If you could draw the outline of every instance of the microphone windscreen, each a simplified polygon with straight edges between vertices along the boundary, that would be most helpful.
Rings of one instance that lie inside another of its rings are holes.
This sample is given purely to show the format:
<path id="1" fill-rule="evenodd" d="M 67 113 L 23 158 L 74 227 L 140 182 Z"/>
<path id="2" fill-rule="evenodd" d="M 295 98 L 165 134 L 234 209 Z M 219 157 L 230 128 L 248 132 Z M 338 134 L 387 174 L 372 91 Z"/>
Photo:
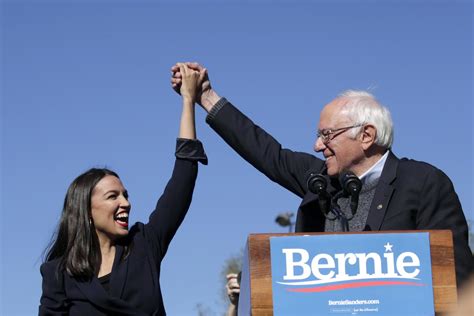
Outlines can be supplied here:
<path id="1" fill-rule="evenodd" d="M 321 174 L 311 173 L 308 178 L 307 183 L 307 187 L 309 191 L 315 194 L 320 194 L 321 192 L 325 192 L 327 188 L 327 182 L 326 178 L 322 175 Z"/>
<path id="2" fill-rule="evenodd" d="M 358 194 L 362 188 L 362 184 L 360 179 L 351 171 L 345 171 L 341 173 L 339 177 L 339 181 L 345 193 L 349 195 Z"/>

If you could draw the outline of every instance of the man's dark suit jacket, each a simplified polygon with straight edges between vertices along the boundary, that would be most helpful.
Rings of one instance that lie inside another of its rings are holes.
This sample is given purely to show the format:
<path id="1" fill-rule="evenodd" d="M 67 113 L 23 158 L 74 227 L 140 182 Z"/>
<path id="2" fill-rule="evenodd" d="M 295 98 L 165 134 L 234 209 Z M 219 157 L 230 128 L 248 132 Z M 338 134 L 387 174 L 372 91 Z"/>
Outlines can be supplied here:
<path id="1" fill-rule="evenodd" d="M 41 267 L 41 273 L 43 277 L 43 291 L 40 302 L 39 315 L 71 315 L 84 316 L 107 315 L 165 315 L 159 279 L 161 262 L 173 237 L 184 218 L 190 205 L 197 174 L 197 160 L 205 162 L 205 154 L 199 141 L 182 141 L 178 140 L 176 156 L 192 160 L 177 159 L 175 165 L 172 176 L 149 219 L 147 224 L 137 223 L 130 229 L 128 237 L 131 242 L 131 250 L 127 259 L 121 260 L 124 248 L 117 244 L 115 258 L 110 279 L 110 293 L 107 293 L 96 277 L 89 281 L 80 281 L 70 276 L 65 272 L 57 273 L 58 267 L 58 259 L 46 262 Z"/>
<path id="2" fill-rule="evenodd" d="M 458 285 L 468 278 L 473 269 L 473 257 L 468 245 L 468 227 L 457 195 L 449 178 L 440 170 L 426 163 L 407 159 L 399 159 L 390 151 L 378 183 L 366 223 L 365 230 L 417 230 L 450 229 L 453 234 L 456 272 Z M 325 162 L 310 154 L 283 149 L 275 139 L 255 124 L 223 97 L 213 108 L 206 119 L 212 128 L 238 153 L 247 161 L 269 178 L 302 198 L 298 211 L 296 226 L 296 232 L 324 232 L 325 218 L 320 209 L 317 196 L 307 190 L 308 175 L 312 172 L 326 174 Z M 331 181 L 327 191 L 334 192 L 341 190 L 337 181 Z"/>

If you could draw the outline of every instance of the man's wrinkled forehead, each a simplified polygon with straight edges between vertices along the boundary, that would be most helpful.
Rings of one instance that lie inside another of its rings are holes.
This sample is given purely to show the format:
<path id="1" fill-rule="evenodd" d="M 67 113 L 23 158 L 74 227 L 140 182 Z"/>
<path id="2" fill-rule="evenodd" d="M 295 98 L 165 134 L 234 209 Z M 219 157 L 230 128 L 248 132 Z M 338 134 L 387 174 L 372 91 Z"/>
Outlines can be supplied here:
<path id="1" fill-rule="evenodd" d="M 326 128 L 330 128 L 335 127 L 334 124 L 345 122 L 348 122 L 348 118 L 344 113 L 345 106 L 349 102 L 348 98 L 342 97 L 338 97 L 326 105 L 321 112 L 320 116 L 319 125 L 319 129 Z"/>

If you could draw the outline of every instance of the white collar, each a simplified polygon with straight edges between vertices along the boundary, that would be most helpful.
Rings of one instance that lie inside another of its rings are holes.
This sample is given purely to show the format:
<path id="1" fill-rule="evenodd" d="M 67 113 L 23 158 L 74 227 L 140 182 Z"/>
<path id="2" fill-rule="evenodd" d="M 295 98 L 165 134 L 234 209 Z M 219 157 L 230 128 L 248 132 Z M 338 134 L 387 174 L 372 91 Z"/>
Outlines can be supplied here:
<path id="1" fill-rule="evenodd" d="M 387 150 L 383 156 L 370 168 L 360 176 L 359 177 L 359 178 L 362 182 L 363 185 L 367 183 L 372 183 L 376 181 L 380 178 L 384 166 L 388 156 L 389 151 Z"/>

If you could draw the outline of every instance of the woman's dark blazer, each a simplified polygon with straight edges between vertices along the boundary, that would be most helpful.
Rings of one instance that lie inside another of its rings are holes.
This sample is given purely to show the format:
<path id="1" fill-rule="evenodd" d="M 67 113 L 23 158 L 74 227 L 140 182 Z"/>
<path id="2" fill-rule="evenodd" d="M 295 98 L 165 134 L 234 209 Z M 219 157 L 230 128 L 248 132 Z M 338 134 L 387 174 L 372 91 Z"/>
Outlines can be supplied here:
<path id="1" fill-rule="evenodd" d="M 159 279 L 161 262 L 174 235 L 184 218 L 190 205 L 197 174 L 197 161 L 207 162 L 201 143 L 197 141 L 183 140 L 178 139 L 175 165 L 172 176 L 149 219 L 147 224 L 137 223 L 131 227 L 128 237 L 131 242 L 131 252 L 125 260 L 120 259 L 124 251 L 124 247 L 117 245 L 116 252 L 110 279 L 110 293 L 106 292 L 96 277 L 89 281 L 81 281 L 70 276 L 65 272 L 57 273 L 59 260 L 57 259 L 42 264 L 40 271 L 43 277 L 43 291 L 40 302 L 39 315 L 75 315 L 80 316 L 107 315 L 165 315 Z"/>

